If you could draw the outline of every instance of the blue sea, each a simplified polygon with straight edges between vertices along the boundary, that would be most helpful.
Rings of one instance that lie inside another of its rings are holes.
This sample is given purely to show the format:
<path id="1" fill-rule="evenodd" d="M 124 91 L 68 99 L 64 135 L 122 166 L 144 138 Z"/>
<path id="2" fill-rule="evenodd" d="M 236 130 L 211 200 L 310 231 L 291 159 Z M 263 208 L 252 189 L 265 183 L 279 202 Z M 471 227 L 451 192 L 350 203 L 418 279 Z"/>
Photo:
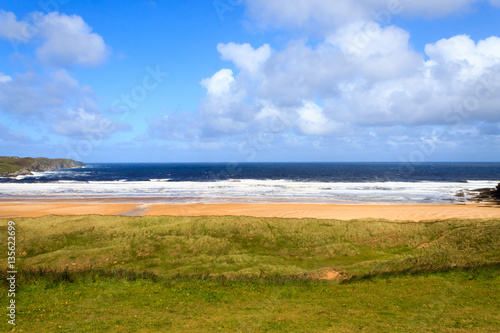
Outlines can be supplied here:
<path id="1" fill-rule="evenodd" d="M 0 200 L 35 200 L 54 199 L 98 201 L 104 198 L 126 202 L 184 203 L 201 202 L 288 202 L 368 204 L 463 203 L 473 198 L 478 188 L 494 188 L 500 181 L 500 163 L 431 163 L 413 164 L 391 163 L 170 163 L 166 164 L 89 164 L 82 168 L 51 171 L 12 179 L 0 177 Z"/>

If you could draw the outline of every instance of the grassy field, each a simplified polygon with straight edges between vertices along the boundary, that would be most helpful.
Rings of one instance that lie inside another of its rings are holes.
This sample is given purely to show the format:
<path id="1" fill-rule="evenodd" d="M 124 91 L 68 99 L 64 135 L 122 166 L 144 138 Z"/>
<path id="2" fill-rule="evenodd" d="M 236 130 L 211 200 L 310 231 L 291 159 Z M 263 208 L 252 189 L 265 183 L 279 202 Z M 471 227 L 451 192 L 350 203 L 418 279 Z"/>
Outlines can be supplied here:
<path id="1" fill-rule="evenodd" d="M 35 332 L 68 331 L 72 332 L 229 331 L 253 332 L 264 331 L 309 332 L 399 331 L 404 332 L 497 332 L 500 326 L 500 220 L 451 220 L 414 223 L 377 220 L 336 221 L 332 220 L 254 218 L 246 217 L 109 217 L 95 216 L 51 217 L 15 219 L 18 257 L 18 313 L 16 331 Z M 1 237 L 7 238 L 7 220 L 0 220 Z M 7 283 L 2 270 L 2 299 L 6 300 Z M 4 316 L 0 329 L 10 329 Z M 7 263 L 6 250 L 1 252 L 1 260 Z"/>

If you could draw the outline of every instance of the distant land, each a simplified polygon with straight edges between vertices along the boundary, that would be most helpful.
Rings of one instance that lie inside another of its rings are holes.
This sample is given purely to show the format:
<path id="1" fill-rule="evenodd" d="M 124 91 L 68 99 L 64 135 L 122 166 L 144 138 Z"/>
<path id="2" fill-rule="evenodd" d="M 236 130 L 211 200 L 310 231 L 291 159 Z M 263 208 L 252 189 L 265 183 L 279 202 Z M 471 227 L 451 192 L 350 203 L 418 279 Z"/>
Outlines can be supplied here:
<path id="1" fill-rule="evenodd" d="M 0 177 L 16 177 L 22 175 L 32 175 L 32 172 L 41 172 L 55 170 L 57 169 L 82 167 L 85 163 L 77 161 L 69 159 L 60 159 L 38 158 L 34 158 L 28 157 L 24 158 L 20 158 L 16 156 L 0 156 Z"/>

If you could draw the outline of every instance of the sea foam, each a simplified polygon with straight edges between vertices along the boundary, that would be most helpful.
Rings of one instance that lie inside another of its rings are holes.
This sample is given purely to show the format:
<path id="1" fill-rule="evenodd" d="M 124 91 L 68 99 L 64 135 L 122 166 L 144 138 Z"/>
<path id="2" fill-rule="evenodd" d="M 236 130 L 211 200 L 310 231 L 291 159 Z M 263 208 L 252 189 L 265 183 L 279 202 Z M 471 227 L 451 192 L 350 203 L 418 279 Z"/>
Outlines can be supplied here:
<path id="1" fill-rule="evenodd" d="M 281 202 L 387 204 L 460 203 L 472 198 L 475 194 L 474 190 L 480 188 L 494 188 L 498 181 L 435 182 L 307 182 L 284 180 L 260 180 L 248 179 L 200 182 L 181 181 L 177 182 L 166 179 L 152 179 L 148 181 L 127 181 L 121 179 L 114 181 L 71 181 L 63 180 L 47 183 L 0 183 L 0 199 L 29 199 L 52 198 L 77 199 L 108 198 L 133 198 L 140 199 L 153 198 L 157 201 L 172 202 Z"/>

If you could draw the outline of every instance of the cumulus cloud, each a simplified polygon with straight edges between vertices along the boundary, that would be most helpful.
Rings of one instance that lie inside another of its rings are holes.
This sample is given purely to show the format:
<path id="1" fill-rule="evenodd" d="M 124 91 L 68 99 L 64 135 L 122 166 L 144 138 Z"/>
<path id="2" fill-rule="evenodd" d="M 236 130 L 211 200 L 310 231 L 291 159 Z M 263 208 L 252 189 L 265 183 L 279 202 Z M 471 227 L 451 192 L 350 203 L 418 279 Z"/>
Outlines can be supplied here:
<path id="1" fill-rule="evenodd" d="M 231 89 L 231 84 L 234 82 L 233 71 L 229 69 L 222 69 L 213 75 L 211 78 L 204 79 L 200 82 L 206 88 L 209 95 L 218 97 L 225 95 L 229 93 Z"/>
<path id="2" fill-rule="evenodd" d="M 236 74 L 224 69 L 211 78 L 201 81 L 207 89 L 207 96 L 202 103 L 202 110 L 208 126 L 226 133 L 247 130 L 261 125 L 265 118 L 278 117 L 299 135 L 359 135 L 360 131 L 370 131 L 369 127 L 408 126 L 450 126 L 458 123 L 473 124 L 480 122 L 500 122 L 500 117 L 496 105 L 500 104 L 500 38 L 494 37 L 475 42 L 469 36 L 457 36 L 426 45 L 427 60 L 410 47 L 408 32 L 393 26 L 383 27 L 375 23 L 375 31 L 365 43 L 353 46 L 348 36 L 358 28 L 350 26 L 331 35 L 314 48 L 302 42 L 292 42 L 281 51 L 273 51 L 259 67 L 258 73 L 250 77 L 244 73 L 244 67 L 236 64 L 245 61 L 256 49 L 243 45 L 230 47 L 239 50 L 229 59 L 242 70 Z"/>
<path id="3" fill-rule="evenodd" d="M 433 18 L 468 11 L 481 0 L 446 0 L 442 1 L 384 0 L 298 0 L 291 4 L 281 0 L 246 0 L 246 14 L 252 23 L 262 28 L 274 28 L 301 32 L 305 38 L 291 41 L 280 49 L 272 49 L 269 44 L 259 45 L 229 43 L 216 46 L 221 59 L 230 62 L 238 69 L 234 72 L 226 68 L 201 81 L 208 93 L 200 105 L 206 133 L 223 135 L 250 132 L 270 121 L 279 120 L 283 131 L 291 131 L 300 136 L 361 138 L 375 142 L 395 142 L 413 129 L 412 135 L 405 140 L 423 137 L 436 128 L 446 127 L 459 138 L 464 132 L 480 134 L 474 128 L 480 124 L 495 124 L 500 122 L 500 115 L 495 107 L 500 101 L 500 61 L 499 38 L 494 36 L 477 42 L 465 34 L 429 43 L 425 48 L 425 53 L 416 51 L 410 44 L 410 32 L 391 24 L 395 16 Z M 314 32 L 319 41 L 311 42 L 307 38 Z M 487 128 L 489 133 L 495 133 L 495 125 Z M 490 5 L 499 5 L 498 0 L 491 0 Z"/>
<path id="4" fill-rule="evenodd" d="M 262 65 L 268 60 L 271 54 L 270 46 L 266 44 L 255 50 L 249 43 L 241 44 L 230 43 L 226 44 L 219 43 L 217 47 L 222 59 L 228 61 L 232 61 L 239 69 L 246 71 L 250 74 L 254 74 L 260 70 Z"/>
<path id="5" fill-rule="evenodd" d="M 236 80 L 233 75 L 233 71 L 229 69 L 222 69 L 211 77 L 204 79 L 200 82 L 207 90 L 207 95 L 201 104 L 202 113 L 201 118 L 204 127 L 202 130 L 206 135 L 210 135 L 218 133 L 238 133 L 252 125 L 256 110 L 254 103 L 256 101 L 248 101 L 248 76 L 243 75 L 247 79 L 240 80 Z"/>
<path id="6" fill-rule="evenodd" d="M 35 12 L 30 14 L 26 20 L 17 20 L 16 16 L 10 12 L 0 11 L 0 38 L 10 40 L 16 51 L 17 43 L 23 43 L 32 42 L 36 45 L 40 45 L 36 49 L 36 54 L 38 58 L 42 63 L 56 66 L 78 65 L 88 67 L 93 67 L 102 64 L 109 54 L 109 47 L 105 44 L 104 40 L 99 34 L 92 32 L 92 28 L 78 15 L 67 15 L 54 12 L 46 14 Z"/>
<path id="7" fill-rule="evenodd" d="M 40 37 L 44 39 L 43 43 L 36 51 L 38 58 L 43 62 L 51 64 L 58 64 L 69 65 L 73 64 L 91 67 L 99 65 L 105 60 L 108 54 L 108 50 L 102 37 L 96 33 L 92 33 L 92 28 L 86 24 L 80 16 L 74 15 L 68 16 L 64 14 L 54 13 L 48 13 L 42 20 L 39 31 Z"/>
<path id="8" fill-rule="evenodd" d="M 400 28 L 393 26 L 384 27 L 374 21 L 366 23 L 356 22 L 340 29 L 326 38 L 326 42 L 335 47 L 339 47 L 348 58 L 350 64 L 365 76 L 374 79 L 389 79 L 399 77 L 408 76 L 417 70 L 422 61 L 422 56 L 416 53 L 409 45 L 410 34 L 406 31 Z"/>
<path id="9" fill-rule="evenodd" d="M 327 118 L 324 114 L 324 110 L 318 105 L 313 102 L 309 101 L 305 101 L 302 107 L 298 108 L 297 112 L 299 116 L 298 122 L 301 132 L 307 135 L 322 135 L 330 133 L 334 130 L 335 127 L 331 120 Z"/>
<path id="10" fill-rule="evenodd" d="M 469 36 L 464 35 L 460 35 L 449 39 L 443 39 L 435 43 L 426 45 L 425 52 L 432 60 L 429 64 L 445 66 L 447 64 L 454 67 L 453 69 L 460 69 L 459 77 L 463 80 L 467 80 L 481 74 L 487 69 L 499 63 L 500 51 L 500 38 L 496 37 L 491 37 L 480 41 L 476 44 Z"/>
<path id="11" fill-rule="evenodd" d="M 29 35 L 29 24 L 25 22 L 21 21 L 17 21 L 16 15 L 13 13 L 0 10 L 0 38 L 12 41 L 22 41 L 26 42 L 29 38 L 25 36 Z"/>

